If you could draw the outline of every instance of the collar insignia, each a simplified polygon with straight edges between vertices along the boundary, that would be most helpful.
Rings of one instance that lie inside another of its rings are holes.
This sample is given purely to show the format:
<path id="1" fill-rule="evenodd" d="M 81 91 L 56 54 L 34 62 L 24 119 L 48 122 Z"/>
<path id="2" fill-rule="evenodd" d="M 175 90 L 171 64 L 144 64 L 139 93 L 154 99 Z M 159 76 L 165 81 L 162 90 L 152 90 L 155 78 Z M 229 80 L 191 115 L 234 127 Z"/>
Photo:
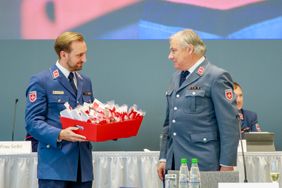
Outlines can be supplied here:
<path id="1" fill-rule="evenodd" d="M 206 69 L 202 66 L 200 66 L 197 71 L 197 73 L 201 76 L 204 74 L 205 70 Z"/>
<path id="2" fill-rule="evenodd" d="M 58 69 L 57 69 L 53 71 L 53 79 L 57 79 L 55 78 L 59 77 L 59 73 Z"/>

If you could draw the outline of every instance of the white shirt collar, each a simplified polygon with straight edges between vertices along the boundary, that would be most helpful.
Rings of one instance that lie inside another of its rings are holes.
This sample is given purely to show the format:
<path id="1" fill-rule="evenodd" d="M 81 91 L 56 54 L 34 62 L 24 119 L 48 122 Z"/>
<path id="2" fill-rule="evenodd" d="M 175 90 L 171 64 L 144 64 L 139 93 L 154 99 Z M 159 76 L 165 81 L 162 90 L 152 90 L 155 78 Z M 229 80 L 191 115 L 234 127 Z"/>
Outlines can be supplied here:
<path id="1" fill-rule="evenodd" d="M 200 64 L 204 62 L 205 58 L 203 55 L 192 67 L 187 70 L 190 72 L 190 75 Z"/>
<path id="2" fill-rule="evenodd" d="M 63 73 L 66 78 L 68 78 L 68 77 L 70 73 L 70 71 L 65 68 L 60 64 L 58 60 L 57 59 L 56 65 L 61 72 Z"/>
<path id="3" fill-rule="evenodd" d="M 58 60 L 57 59 L 56 65 L 60 71 L 61 71 L 64 75 L 68 80 L 68 77 L 70 73 L 70 71 L 68 70 L 60 64 Z M 74 73 L 74 82 L 77 88 L 77 83 L 76 72 L 72 72 Z"/>

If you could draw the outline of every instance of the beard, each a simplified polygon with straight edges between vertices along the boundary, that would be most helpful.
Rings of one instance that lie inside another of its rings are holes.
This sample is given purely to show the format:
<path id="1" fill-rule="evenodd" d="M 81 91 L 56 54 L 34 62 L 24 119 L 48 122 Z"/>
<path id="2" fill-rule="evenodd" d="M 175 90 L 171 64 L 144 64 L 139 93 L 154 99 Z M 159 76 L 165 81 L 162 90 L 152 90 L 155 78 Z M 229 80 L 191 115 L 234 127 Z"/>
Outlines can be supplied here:
<path id="1" fill-rule="evenodd" d="M 78 71 L 82 70 L 84 62 L 80 61 L 82 62 L 73 63 L 69 62 L 67 63 L 70 69 L 70 71 Z"/>
<path id="2" fill-rule="evenodd" d="M 80 66 L 76 66 L 75 71 L 79 71 L 82 70 L 83 66 L 82 65 Z"/>

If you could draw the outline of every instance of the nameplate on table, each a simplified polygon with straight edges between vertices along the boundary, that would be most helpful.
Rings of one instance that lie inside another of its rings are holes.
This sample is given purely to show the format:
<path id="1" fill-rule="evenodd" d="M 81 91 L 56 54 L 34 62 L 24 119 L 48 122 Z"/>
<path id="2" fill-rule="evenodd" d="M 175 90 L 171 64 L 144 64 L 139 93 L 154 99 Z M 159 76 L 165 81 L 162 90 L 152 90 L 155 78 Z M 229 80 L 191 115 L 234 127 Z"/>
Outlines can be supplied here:
<path id="1" fill-rule="evenodd" d="M 7 154 L 28 154 L 32 152 L 31 141 L 0 141 L 0 154 L 4 155 Z"/>
<path id="2" fill-rule="evenodd" d="M 279 184 L 277 183 L 219 183 L 218 186 L 218 188 L 279 188 Z"/>

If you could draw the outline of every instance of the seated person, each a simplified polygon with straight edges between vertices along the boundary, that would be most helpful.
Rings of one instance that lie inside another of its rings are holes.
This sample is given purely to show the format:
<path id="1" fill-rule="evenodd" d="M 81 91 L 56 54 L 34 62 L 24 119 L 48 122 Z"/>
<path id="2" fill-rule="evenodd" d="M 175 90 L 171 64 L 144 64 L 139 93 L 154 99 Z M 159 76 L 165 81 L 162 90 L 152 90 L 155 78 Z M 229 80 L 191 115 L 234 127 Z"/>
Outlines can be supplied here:
<path id="1" fill-rule="evenodd" d="M 38 141 L 34 138 L 28 133 L 27 132 L 25 140 L 27 141 L 31 141 L 32 147 L 32 152 L 37 152 Z"/>
<path id="2" fill-rule="evenodd" d="M 234 92 L 236 95 L 237 109 L 238 107 L 241 124 L 241 133 L 250 132 L 260 132 L 261 130 L 260 126 L 258 123 L 257 113 L 241 108 L 243 107 L 243 92 L 241 86 L 236 82 L 234 82 Z"/>

